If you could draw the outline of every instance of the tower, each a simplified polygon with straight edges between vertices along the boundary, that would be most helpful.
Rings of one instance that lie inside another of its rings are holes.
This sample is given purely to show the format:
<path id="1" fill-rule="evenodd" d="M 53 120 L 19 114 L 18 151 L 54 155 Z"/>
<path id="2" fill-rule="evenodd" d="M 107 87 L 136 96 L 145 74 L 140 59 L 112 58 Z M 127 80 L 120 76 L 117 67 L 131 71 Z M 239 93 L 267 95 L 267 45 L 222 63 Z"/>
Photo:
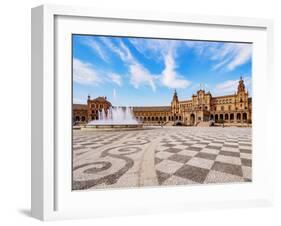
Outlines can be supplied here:
<path id="1" fill-rule="evenodd" d="M 243 79 L 241 75 L 237 89 L 236 100 L 236 109 L 243 110 L 247 109 L 248 107 L 248 94 L 245 88 L 244 80 Z"/>
<path id="2" fill-rule="evenodd" d="M 171 104 L 173 114 L 175 114 L 179 113 L 179 103 L 176 89 L 174 92 L 173 98 Z"/>
<path id="3" fill-rule="evenodd" d="M 172 102 L 178 102 L 178 98 L 177 93 L 175 88 Z"/>
<path id="4" fill-rule="evenodd" d="M 245 92 L 245 88 L 244 81 L 242 78 L 242 76 L 240 76 L 239 84 L 237 89 L 237 93 Z"/>

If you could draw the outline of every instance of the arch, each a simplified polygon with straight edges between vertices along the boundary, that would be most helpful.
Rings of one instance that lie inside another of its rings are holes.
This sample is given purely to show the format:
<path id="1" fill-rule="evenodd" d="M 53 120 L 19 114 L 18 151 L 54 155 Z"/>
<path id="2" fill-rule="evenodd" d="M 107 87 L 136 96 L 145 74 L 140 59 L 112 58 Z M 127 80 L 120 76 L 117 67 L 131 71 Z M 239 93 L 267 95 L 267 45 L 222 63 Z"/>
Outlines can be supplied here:
<path id="1" fill-rule="evenodd" d="M 80 117 L 78 116 L 76 116 L 75 119 L 75 121 L 80 121 Z"/>
<path id="2" fill-rule="evenodd" d="M 86 120 L 85 116 L 82 116 L 81 120 L 84 122 Z"/>
<path id="3" fill-rule="evenodd" d="M 214 115 L 212 113 L 210 116 L 210 120 L 214 120 Z"/>
<path id="4" fill-rule="evenodd" d="M 183 125 L 182 122 L 178 121 L 177 121 L 175 125 L 178 126 L 182 126 Z"/>
<path id="5" fill-rule="evenodd" d="M 166 115 L 164 118 L 164 121 L 166 121 Z"/>
<path id="6" fill-rule="evenodd" d="M 234 114 L 232 112 L 230 115 L 230 120 L 234 120 Z"/>
<path id="7" fill-rule="evenodd" d="M 237 121 L 240 121 L 241 119 L 241 114 L 239 113 L 237 113 L 236 117 Z"/>
<path id="8" fill-rule="evenodd" d="M 152 117 L 151 120 L 154 121 L 154 117 Z"/>
<path id="9" fill-rule="evenodd" d="M 159 120 L 162 121 L 162 118 L 161 115 Z"/>
<path id="10" fill-rule="evenodd" d="M 219 118 L 221 119 L 219 120 L 223 120 L 224 119 L 223 114 L 220 114 Z"/>
<path id="11" fill-rule="evenodd" d="M 181 120 L 181 116 L 179 116 L 179 120 Z"/>
<path id="12" fill-rule="evenodd" d="M 224 120 L 229 120 L 229 115 L 227 114 L 225 114 L 224 118 L 226 119 Z"/>
<path id="13" fill-rule="evenodd" d="M 190 116 L 190 124 L 193 125 L 195 124 L 195 115 L 192 113 Z"/>
<path id="14" fill-rule="evenodd" d="M 215 121 L 218 121 L 218 114 L 216 114 L 215 117 Z"/>
<path id="15" fill-rule="evenodd" d="M 243 117 L 242 115 L 243 119 L 243 120 L 247 120 L 247 113 L 243 113 Z"/>

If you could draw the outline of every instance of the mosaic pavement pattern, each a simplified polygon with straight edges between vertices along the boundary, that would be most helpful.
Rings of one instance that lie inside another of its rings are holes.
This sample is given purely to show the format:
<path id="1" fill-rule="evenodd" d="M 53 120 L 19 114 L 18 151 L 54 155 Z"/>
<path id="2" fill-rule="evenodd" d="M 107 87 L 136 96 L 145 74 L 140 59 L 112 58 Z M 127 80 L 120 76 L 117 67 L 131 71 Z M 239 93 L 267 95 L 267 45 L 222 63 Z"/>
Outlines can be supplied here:
<path id="1" fill-rule="evenodd" d="M 252 157 L 251 128 L 219 127 L 166 127 L 162 128 L 147 129 L 136 131 L 109 132 L 95 131 L 73 131 L 73 190 L 105 188 L 135 187 L 146 186 L 171 185 L 201 184 L 212 183 L 247 182 L 252 181 Z"/>

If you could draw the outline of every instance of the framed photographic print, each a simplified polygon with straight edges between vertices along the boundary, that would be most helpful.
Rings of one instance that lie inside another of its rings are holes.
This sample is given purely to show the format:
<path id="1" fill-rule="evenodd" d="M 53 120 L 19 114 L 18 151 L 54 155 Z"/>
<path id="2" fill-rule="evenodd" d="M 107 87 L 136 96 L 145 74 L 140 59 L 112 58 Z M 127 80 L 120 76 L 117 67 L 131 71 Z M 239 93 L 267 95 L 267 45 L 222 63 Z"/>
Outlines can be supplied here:
<path id="1" fill-rule="evenodd" d="M 269 101 L 264 93 L 270 94 L 272 81 L 272 21 L 259 19 L 182 15 L 108 11 L 47 5 L 32 9 L 32 215 L 43 220 L 179 211 L 194 209 L 219 208 L 270 205 L 272 201 L 272 178 L 268 176 L 272 170 L 272 150 L 266 140 L 270 132 L 267 123 Z"/>

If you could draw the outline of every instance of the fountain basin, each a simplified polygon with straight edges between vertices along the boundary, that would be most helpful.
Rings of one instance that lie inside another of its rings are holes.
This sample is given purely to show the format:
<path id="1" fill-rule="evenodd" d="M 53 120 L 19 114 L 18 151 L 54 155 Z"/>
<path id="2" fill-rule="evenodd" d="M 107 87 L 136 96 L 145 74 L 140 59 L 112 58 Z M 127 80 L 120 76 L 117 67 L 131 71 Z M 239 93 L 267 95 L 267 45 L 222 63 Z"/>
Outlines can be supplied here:
<path id="1" fill-rule="evenodd" d="M 141 129 L 143 128 L 143 124 L 139 124 L 139 123 L 137 124 L 88 124 L 80 129 L 83 130 L 95 130 L 110 131 L 117 130 L 115 131 L 126 130 L 136 130 Z"/>
<path id="2" fill-rule="evenodd" d="M 102 109 L 99 113 L 98 118 L 97 120 L 93 120 L 89 122 L 84 126 L 80 129 L 85 130 L 111 130 L 109 131 L 116 130 L 129 130 L 142 129 L 143 125 L 142 123 L 138 122 L 135 118 L 133 113 L 133 109 L 130 107 L 112 107 L 106 110 Z"/>

